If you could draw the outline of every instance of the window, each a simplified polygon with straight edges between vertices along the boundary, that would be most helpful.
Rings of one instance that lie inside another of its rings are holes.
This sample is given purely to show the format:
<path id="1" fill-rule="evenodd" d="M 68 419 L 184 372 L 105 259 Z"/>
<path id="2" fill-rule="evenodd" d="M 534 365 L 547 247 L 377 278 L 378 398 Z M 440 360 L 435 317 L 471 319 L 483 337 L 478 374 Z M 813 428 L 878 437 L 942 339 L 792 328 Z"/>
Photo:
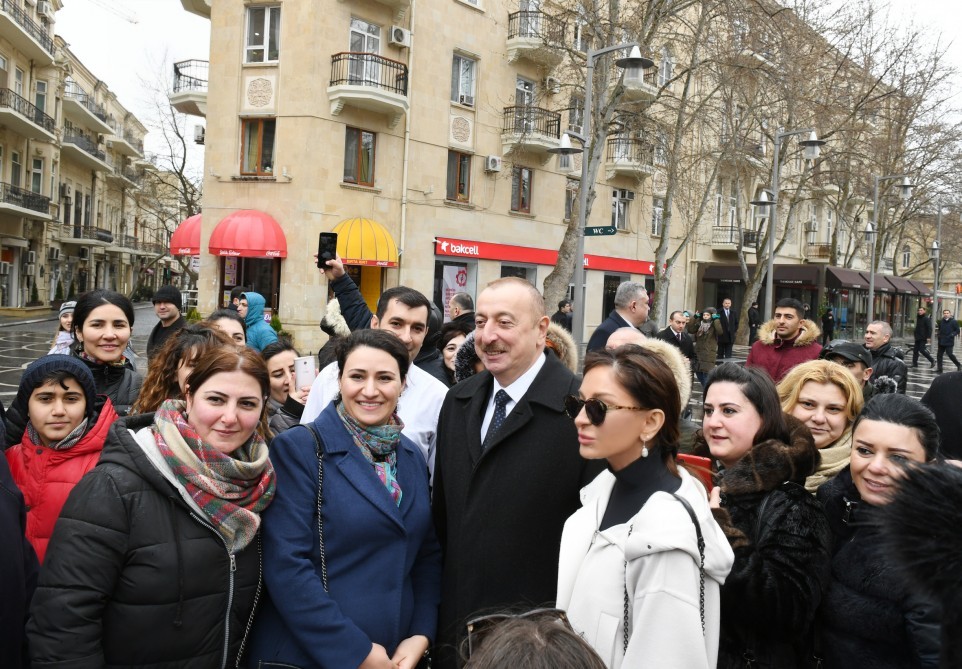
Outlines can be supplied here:
<path id="1" fill-rule="evenodd" d="M 47 86 L 47 82 L 43 81 L 36 81 L 35 86 L 35 99 L 34 104 L 41 112 L 45 112 L 46 108 Z"/>
<path id="2" fill-rule="evenodd" d="M 23 97 L 24 89 L 24 71 L 19 68 L 15 68 L 15 92 L 18 96 Z"/>
<path id="3" fill-rule="evenodd" d="M 449 149 L 447 167 L 447 199 L 452 201 L 465 202 L 469 201 L 470 193 L 471 155 Z"/>
<path id="4" fill-rule="evenodd" d="M 380 48 L 380 26 L 352 17 L 349 34 L 349 52 L 357 54 L 379 54 Z M 379 62 L 372 58 L 359 56 L 351 58 L 349 65 L 349 80 L 351 84 L 379 86 L 381 77 Z"/>
<path id="5" fill-rule="evenodd" d="M 818 242 L 818 224 L 819 210 L 816 205 L 811 205 L 810 210 L 811 218 L 807 225 L 807 244 L 814 244 Z"/>
<path id="6" fill-rule="evenodd" d="M 723 215 L 722 215 L 724 204 L 724 192 L 722 178 L 718 176 L 716 185 L 715 208 L 716 208 L 715 215 L 715 226 L 720 227 L 722 226 L 722 221 Z"/>
<path id="7" fill-rule="evenodd" d="M 611 226 L 618 230 L 628 230 L 628 220 L 629 204 L 634 198 L 634 192 L 624 189 L 613 189 L 612 194 L 612 213 Z"/>
<path id="8" fill-rule="evenodd" d="M 564 218 L 566 221 L 570 221 L 574 212 L 578 195 L 578 191 L 580 180 L 576 179 L 568 178 L 566 182 L 565 193 L 565 214 Z"/>
<path id="9" fill-rule="evenodd" d="M 574 164 L 572 159 L 572 155 L 568 154 L 558 154 L 557 167 L 558 171 L 563 172 L 571 172 L 574 168 Z"/>
<path id="10" fill-rule="evenodd" d="M 651 233 L 652 236 L 660 236 L 662 232 L 664 212 L 664 199 L 660 197 L 653 197 L 652 202 L 652 210 Z"/>
<path id="11" fill-rule="evenodd" d="M 673 77 L 673 69 L 674 65 L 673 60 L 673 56 L 668 47 L 663 47 L 661 51 L 661 61 L 658 70 L 658 86 L 664 86 L 670 82 Z"/>
<path id="12" fill-rule="evenodd" d="M 737 221 L 738 193 L 737 180 L 733 178 L 730 183 L 729 204 L 728 227 L 736 227 Z"/>
<path id="13" fill-rule="evenodd" d="M 769 213 L 770 206 L 763 206 L 755 205 L 751 207 L 752 209 L 752 224 L 751 229 L 756 232 L 761 231 L 766 223 Z M 758 188 L 755 197 L 755 201 L 760 201 L 763 193 L 767 194 L 764 188 Z"/>
<path id="14" fill-rule="evenodd" d="M 475 91 L 476 61 L 466 56 L 454 54 L 452 64 L 451 101 L 473 107 L 475 103 Z"/>
<path id="15" fill-rule="evenodd" d="M 346 131 L 344 169 L 344 182 L 374 187 L 374 174 L 376 147 L 376 134 L 355 128 L 348 127 Z"/>
<path id="16" fill-rule="evenodd" d="M 277 6 L 272 7 L 254 6 L 247 9 L 247 29 L 245 59 L 245 63 L 255 63 L 276 62 L 279 58 L 279 37 L 281 8 Z"/>
<path id="17" fill-rule="evenodd" d="M 585 109 L 584 111 L 584 99 L 580 97 L 572 97 L 569 102 L 569 107 L 568 111 L 569 119 L 569 129 L 583 135 Z"/>
<path id="18" fill-rule="evenodd" d="M 537 267 L 526 265 L 518 265 L 502 263 L 500 274 L 501 278 L 512 277 L 519 278 L 529 282 L 532 286 L 536 286 L 537 272 Z"/>
<path id="19" fill-rule="evenodd" d="M 512 169 L 512 183 L 511 210 L 517 212 L 530 213 L 531 206 L 533 171 L 526 167 L 517 166 Z"/>
<path id="20" fill-rule="evenodd" d="M 579 4 L 576 11 L 576 17 L 574 22 L 573 31 L 572 48 L 577 51 L 585 53 L 590 47 L 590 38 L 588 32 L 588 20 L 585 8 Z"/>
<path id="21" fill-rule="evenodd" d="M 242 119 L 242 151 L 241 174 L 255 176 L 273 176 L 275 133 L 275 119 Z"/>
<path id="22" fill-rule="evenodd" d="M 15 152 L 11 152 L 11 171 L 10 182 L 13 187 L 21 187 L 23 168 L 19 152 L 13 151 Z"/>
<path id="23" fill-rule="evenodd" d="M 833 229 L 833 225 L 834 211 L 830 207 L 826 207 L 825 216 L 825 221 L 826 223 L 825 228 L 826 235 L 825 237 L 826 241 L 830 243 L 832 239 Z"/>
<path id="24" fill-rule="evenodd" d="M 902 246 L 902 252 L 901 265 L 902 269 L 906 269 L 910 267 L 911 263 L 911 251 L 909 245 Z"/>
<path id="25" fill-rule="evenodd" d="M 30 185 L 31 191 L 38 194 L 42 193 L 44 160 L 41 158 L 35 158 L 32 160 L 31 181 Z"/>

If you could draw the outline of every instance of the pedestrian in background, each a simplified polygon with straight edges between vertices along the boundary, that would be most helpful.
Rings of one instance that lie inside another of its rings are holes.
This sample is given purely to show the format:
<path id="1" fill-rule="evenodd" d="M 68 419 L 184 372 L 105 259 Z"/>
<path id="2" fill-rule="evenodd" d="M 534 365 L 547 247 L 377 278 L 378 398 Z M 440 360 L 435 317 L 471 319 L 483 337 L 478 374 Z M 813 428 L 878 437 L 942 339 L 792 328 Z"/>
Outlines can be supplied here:
<path id="1" fill-rule="evenodd" d="M 792 298 L 783 298 L 776 303 L 774 317 L 760 328 L 758 340 L 752 345 L 745 363 L 747 367 L 759 367 L 765 370 L 777 384 L 791 368 L 801 363 L 818 358 L 822 348 L 818 341 L 820 332 L 818 326 L 810 320 L 804 318 L 805 309 L 799 301 Z"/>
<path id="2" fill-rule="evenodd" d="M 556 323 L 570 332 L 572 329 L 572 302 L 566 298 L 558 302 L 558 309 L 551 317 L 552 322 Z"/>
<path id="3" fill-rule="evenodd" d="M 877 390 L 881 390 L 885 379 L 891 379 L 895 384 L 897 393 L 905 394 L 907 386 L 907 367 L 903 359 L 905 353 L 890 342 L 893 332 L 891 325 L 884 321 L 874 321 L 867 326 L 864 336 L 864 344 L 872 356 L 873 380 Z"/>
<path id="4" fill-rule="evenodd" d="M 211 313 L 204 322 L 218 329 L 228 336 L 238 345 L 242 346 L 246 345 L 246 334 L 247 328 L 246 323 L 237 311 L 228 309 L 218 309 Z"/>
<path id="5" fill-rule="evenodd" d="M 295 387 L 295 358 L 301 356 L 288 339 L 282 339 L 265 347 L 261 354 L 267 365 L 270 381 L 270 396 L 268 400 L 268 423 L 275 436 L 299 424 L 304 410 L 304 404 L 310 389 L 310 385 L 300 388 Z"/>
<path id="6" fill-rule="evenodd" d="M 455 384 L 455 361 L 458 350 L 464 342 L 469 334 L 473 331 L 474 327 L 468 328 L 465 324 L 452 321 L 447 323 L 442 327 L 441 335 L 438 345 L 442 355 L 448 379 L 447 384 L 449 388 Z"/>
<path id="7" fill-rule="evenodd" d="M 72 331 L 72 327 L 73 313 L 76 306 L 76 301 L 67 301 L 62 304 L 59 311 L 58 328 L 52 346 L 47 355 L 55 354 L 69 355 L 71 346 L 74 342 Z"/>
<path id="8" fill-rule="evenodd" d="M 749 309 L 747 314 L 749 322 L 749 338 L 748 345 L 751 346 L 758 339 L 758 329 L 762 324 L 763 322 L 757 301 L 753 301 Z"/>
<path id="9" fill-rule="evenodd" d="M 155 293 L 152 299 L 155 313 L 159 319 L 149 335 L 146 348 L 146 354 L 149 359 L 162 346 L 167 339 L 188 323 L 181 313 L 182 307 L 182 295 L 174 286 L 166 285 L 160 287 Z"/>
<path id="10" fill-rule="evenodd" d="M 931 319 L 928 315 L 924 307 L 919 307 L 917 314 L 914 336 L 913 359 L 912 367 L 917 368 L 920 354 L 930 362 L 930 367 L 934 368 L 936 364 L 929 351 L 927 346 L 932 334 L 932 326 Z"/>
<path id="11" fill-rule="evenodd" d="M 828 307 L 822 315 L 821 320 L 822 329 L 821 344 L 824 346 L 834 339 L 835 319 L 832 307 Z"/>
<path id="12" fill-rule="evenodd" d="M 695 373 L 704 390 L 708 374 L 715 368 L 719 346 L 718 338 L 723 331 L 716 310 L 712 307 L 708 307 L 703 311 L 694 313 L 694 318 L 688 323 L 688 332 L 693 336 L 697 360 L 695 368 Z"/>
<path id="13" fill-rule="evenodd" d="M 732 349 L 738 329 L 738 315 L 733 307 L 732 300 L 727 297 L 723 299 L 721 308 L 717 311 L 722 328 L 722 332 L 718 339 L 719 347 L 717 352 L 717 356 L 723 358 L 728 358 L 732 357 Z"/>
<path id="14" fill-rule="evenodd" d="M 942 313 L 942 318 L 939 323 L 939 339 L 937 373 L 941 374 L 943 370 L 943 356 L 947 354 L 949 358 L 956 366 L 958 371 L 962 371 L 962 367 L 953 352 L 955 340 L 960 334 L 960 326 L 950 310 L 944 309 Z"/>
<path id="15" fill-rule="evenodd" d="M 241 295 L 237 312 L 244 320 L 246 324 L 246 341 L 248 346 L 259 352 L 266 346 L 278 340 L 277 333 L 264 319 L 264 310 L 266 302 L 263 296 L 258 293 L 247 291 Z"/>

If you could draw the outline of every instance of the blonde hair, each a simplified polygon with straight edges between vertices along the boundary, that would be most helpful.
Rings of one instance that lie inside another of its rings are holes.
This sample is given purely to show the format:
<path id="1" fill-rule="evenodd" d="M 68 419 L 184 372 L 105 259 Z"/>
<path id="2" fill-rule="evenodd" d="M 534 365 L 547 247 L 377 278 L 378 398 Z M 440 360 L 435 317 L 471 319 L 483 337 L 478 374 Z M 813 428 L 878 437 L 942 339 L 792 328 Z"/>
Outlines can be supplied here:
<path id="1" fill-rule="evenodd" d="M 813 360 L 798 365 L 790 370 L 777 387 L 782 409 L 785 413 L 790 413 L 797 403 L 801 390 L 806 383 L 831 384 L 839 388 L 846 399 L 845 409 L 850 425 L 861 411 L 864 403 L 862 390 L 848 369 L 839 364 L 823 360 Z"/>

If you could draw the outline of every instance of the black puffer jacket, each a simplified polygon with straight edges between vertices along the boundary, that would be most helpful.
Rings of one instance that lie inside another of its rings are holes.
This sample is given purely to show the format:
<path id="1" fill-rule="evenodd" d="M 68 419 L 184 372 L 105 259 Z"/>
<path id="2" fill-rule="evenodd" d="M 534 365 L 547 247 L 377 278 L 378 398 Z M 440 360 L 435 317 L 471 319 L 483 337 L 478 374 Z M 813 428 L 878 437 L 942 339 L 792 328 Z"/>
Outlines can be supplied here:
<path id="1" fill-rule="evenodd" d="M 39 567 L 35 552 L 25 536 L 26 524 L 26 509 L 23 496 L 13 480 L 6 458 L 0 455 L 0 552 L 0 667 L 16 669 L 29 667 L 27 656 L 24 630 L 29 604 L 35 588 Z"/>
<path id="2" fill-rule="evenodd" d="M 872 381 L 877 383 L 881 377 L 889 377 L 897 383 L 897 392 L 905 395 L 907 384 L 907 368 L 903 359 L 904 353 L 901 349 L 893 347 L 891 343 L 887 343 L 877 349 L 870 351 L 873 361 Z"/>
<path id="3" fill-rule="evenodd" d="M 153 669 L 238 667 L 261 587 L 260 539 L 231 557 L 222 538 L 188 503 L 155 466 L 130 432 L 152 426 L 153 413 L 120 419 L 112 425 L 100 462 L 74 489 L 64 507 L 50 543 L 27 629 L 33 668 L 146 667 Z"/>
<path id="4" fill-rule="evenodd" d="M 817 608 L 828 585 L 831 535 L 821 507 L 803 486 L 806 477 L 815 471 L 820 458 L 808 429 L 794 418 L 787 416 L 791 431 L 791 444 L 770 440 L 758 443 L 735 465 L 721 473 L 722 509 L 715 511 L 716 519 L 728 537 L 735 554 L 734 565 L 722 589 L 719 669 L 771 668 L 786 669 L 809 666 L 813 647 L 811 630 Z"/>
<path id="5" fill-rule="evenodd" d="M 939 667 L 940 619 L 938 606 L 925 599 L 916 589 L 909 586 L 904 574 L 899 572 L 882 547 L 882 539 L 877 530 L 866 522 L 876 510 L 863 503 L 852 480 L 850 470 L 846 469 L 818 489 L 817 498 L 823 505 L 834 536 L 835 543 L 830 586 L 819 612 L 819 630 L 822 638 L 821 649 L 827 669 L 893 669 Z"/>

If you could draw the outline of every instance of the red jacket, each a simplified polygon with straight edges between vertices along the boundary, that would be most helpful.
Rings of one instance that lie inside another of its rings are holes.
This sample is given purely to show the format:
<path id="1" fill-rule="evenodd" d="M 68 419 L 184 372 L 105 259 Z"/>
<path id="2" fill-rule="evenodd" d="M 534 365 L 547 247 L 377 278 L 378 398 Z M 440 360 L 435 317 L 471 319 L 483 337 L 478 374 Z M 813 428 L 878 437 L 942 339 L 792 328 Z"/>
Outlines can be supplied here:
<path id="1" fill-rule="evenodd" d="M 775 320 L 770 321 L 762 325 L 758 332 L 759 339 L 752 345 L 745 366 L 759 367 L 765 369 L 776 384 L 795 366 L 801 363 L 818 359 L 822 347 L 817 340 L 821 333 L 819 328 L 811 320 L 803 319 L 800 324 L 800 331 L 794 340 L 779 340 L 775 332 Z"/>
<path id="2" fill-rule="evenodd" d="M 5 453 L 14 481 L 23 493 L 28 512 L 26 534 L 41 564 L 56 522 L 71 490 L 87 472 L 94 468 L 99 460 L 110 425 L 118 418 L 108 397 L 93 427 L 70 449 L 59 451 L 32 443 L 25 432 L 22 442 L 8 449 Z"/>

